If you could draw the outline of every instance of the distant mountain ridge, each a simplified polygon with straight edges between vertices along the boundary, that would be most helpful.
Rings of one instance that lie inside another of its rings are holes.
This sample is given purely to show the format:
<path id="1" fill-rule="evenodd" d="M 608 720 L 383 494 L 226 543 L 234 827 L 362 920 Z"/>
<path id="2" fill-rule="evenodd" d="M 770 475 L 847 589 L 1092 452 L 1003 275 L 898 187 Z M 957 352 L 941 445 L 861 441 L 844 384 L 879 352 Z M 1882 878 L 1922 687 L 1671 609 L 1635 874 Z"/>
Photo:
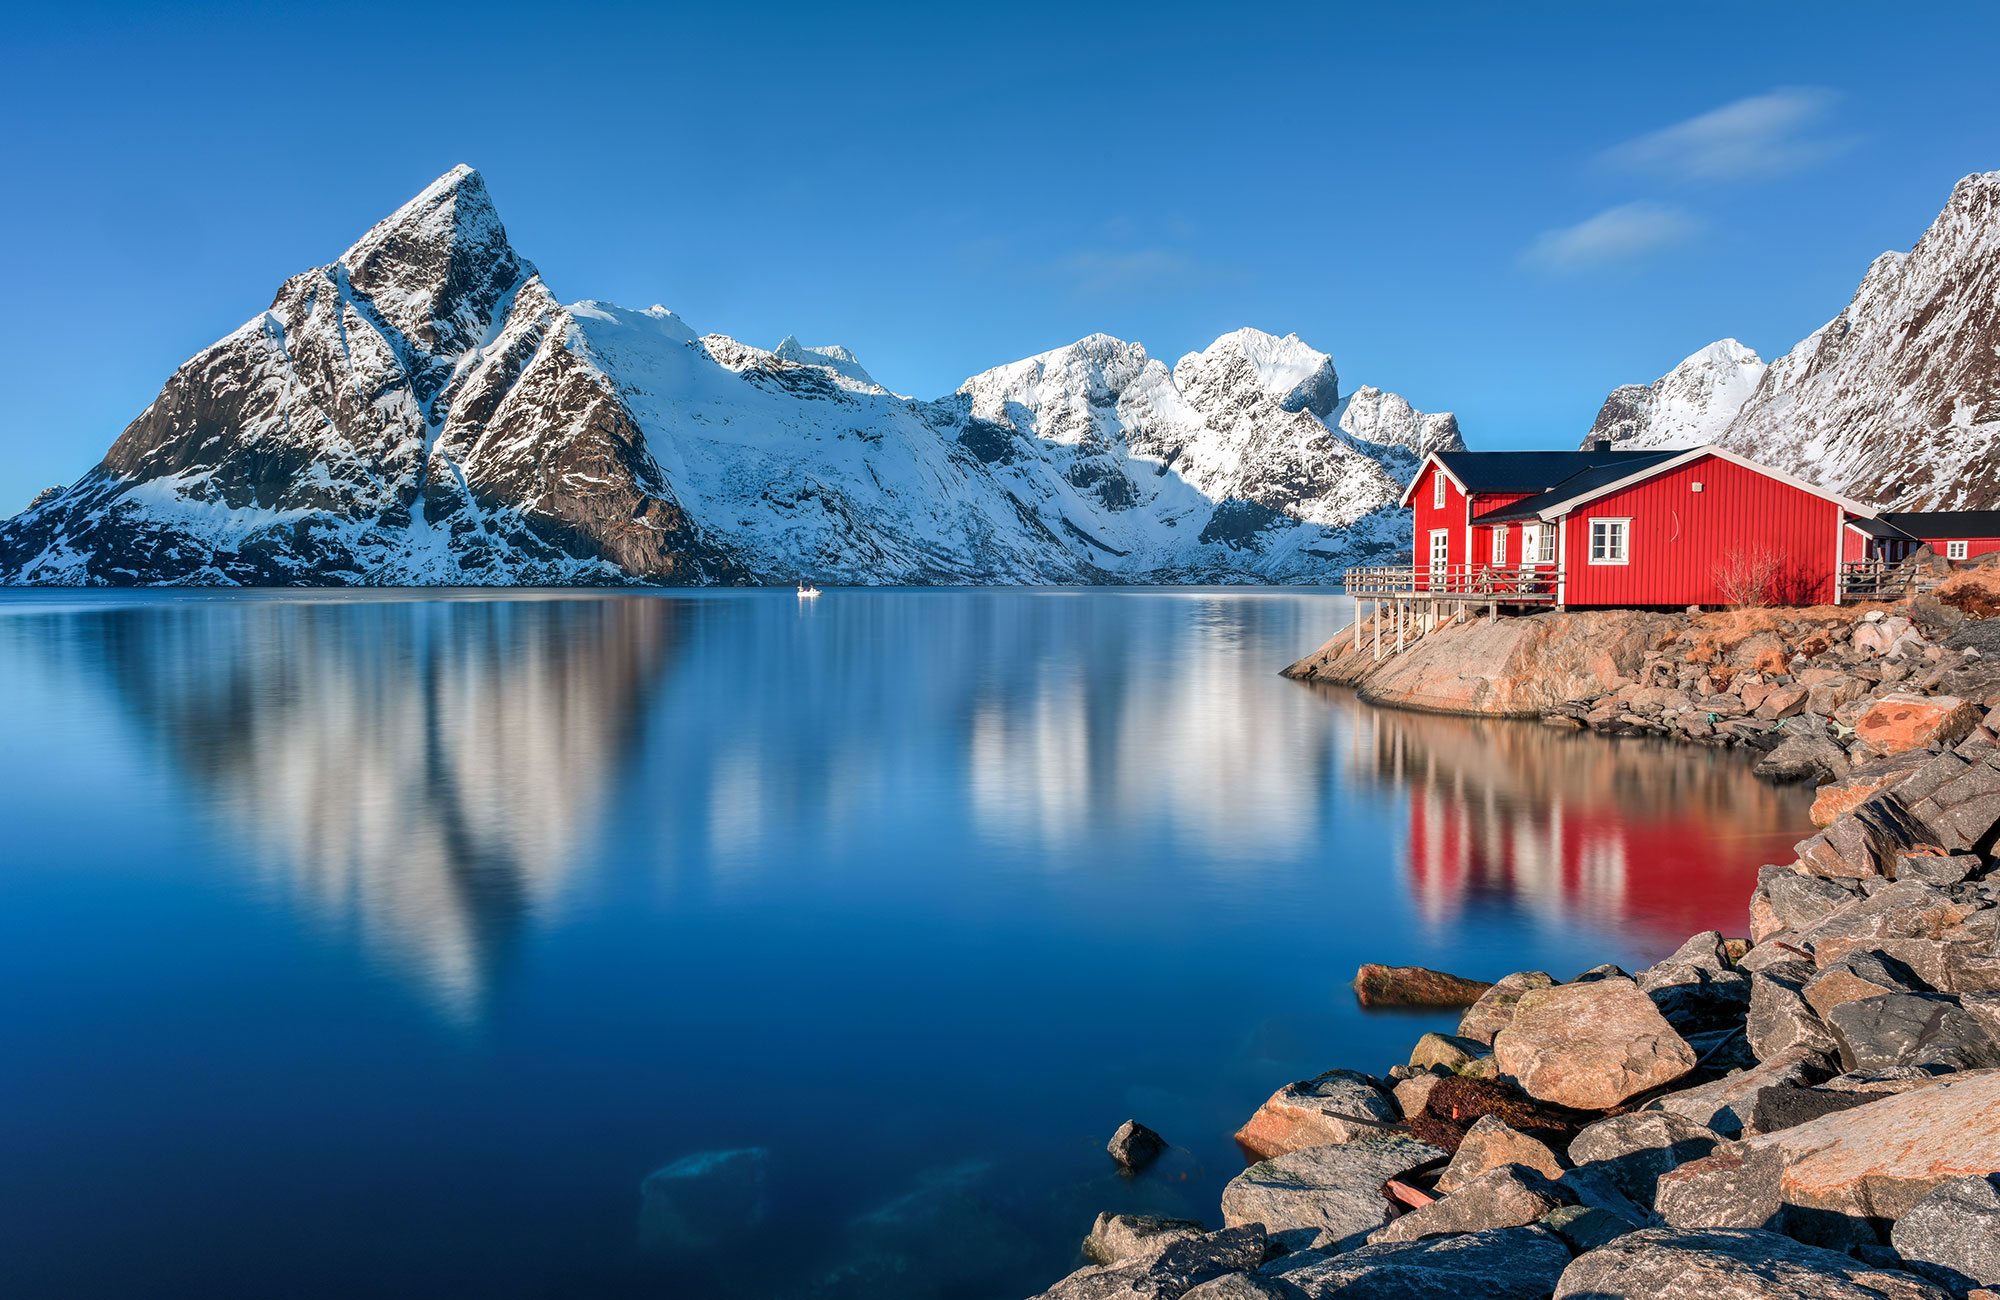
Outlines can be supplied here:
<path id="1" fill-rule="evenodd" d="M 671 311 L 558 301 L 511 245 L 479 173 L 459 166 L 376 226 L 333 263 L 288 279 L 268 309 L 184 364 L 91 471 L 0 525 L 0 582 L 55 584 L 438 585 L 788 582 L 799 577 L 838 583 L 1310 582 L 1334 579 L 1345 565 L 1407 545 L 1393 504 L 1425 451 L 1464 446 L 1453 416 L 1423 413 L 1373 387 L 1343 395 L 1333 361 L 1296 338 L 1240 329 L 1167 368 L 1137 344 L 1100 335 L 974 376 L 945 398 L 919 402 L 890 393 L 843 347 L 806 347 L 790 336 L 768 352 L 720 335 L 699 336 Z"/>
<path id="2" fill-rule="evenodd" d="M 2000 171 L 1960 179 L 1941 213 L 1909 253 L 1885 252 L 1871 264 L 1845 310 L 1768 367 L 1732 339 L 1710 345 L 1649 386 L 1625 386 L 1609 396 L 1591 433 L 1635 449 L 1712 441 L 1861 501 L 1910 511 L 2000 508 Z"/>

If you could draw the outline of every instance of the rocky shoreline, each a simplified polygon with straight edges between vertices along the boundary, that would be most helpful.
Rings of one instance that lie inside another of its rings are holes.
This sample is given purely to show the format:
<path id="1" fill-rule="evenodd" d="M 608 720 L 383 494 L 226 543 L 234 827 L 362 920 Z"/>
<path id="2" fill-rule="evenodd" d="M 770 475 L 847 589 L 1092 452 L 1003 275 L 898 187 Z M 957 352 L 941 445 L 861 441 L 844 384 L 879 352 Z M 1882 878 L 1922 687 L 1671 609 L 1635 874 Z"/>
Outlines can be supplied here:
<path id="1" fill-rule="evenodd" d="M 1222 1193 L 1219 1229 L 1189 1221 L 1103 1214 L 1084 1245 L 1091 1263 L 1044 1292 L 1040 1300 L 1443 1299 L 1669 1300 L 1775 1296 L 1837 1300 L 2000 1300 L 2000 871 L 2000 653 L 1982 654 L 1983 626 L 1946 603 L 1892 609 L 1751 611 L 1751 615 L 1574 614 L 1466 625 L 1438 635 L 1426 665 L 1385 670 L 1332 642 L 1291 675 L 1353 685 L 1382 702 L 1509 716 L 1761 749 L 1770 775 L 1821 780 L 1811 834 L 1791 862 L 1762 868 L 1743 937 L 1697 933 L 1668 958 L 1634 974 L 1606 965 L 1565 980 L 1530 970 L 1487 982 L 1413 968 L 1363 966 L 1354 985 L 1364 1005 L 1463 1008 L 1454 1034 L 1426 1033 L 1384 1078 L 1342 1068 L 1281 1087 L 1236 1134 L 1251 1163 Z M 1120 1163 L 1142 1163 L 1157 1135 L 1129 1124 L 1113 1144 Z M 1496 628 L 1540 621 L 1508 632 L 1512 653 L 1494 658 Z"/>
<path id="2" fill-rule="evenodd" d="M 1636 610 L 1579 611 L 1446 624 L 1395 655 L 1392 630 L 1378 660 L 1372 621 L 1350 626 L 1283 672 L 1294 679 L 1352 687 L 1369 704 L 1436 712 L 1531 719 L 1613 735 L 1652 735 L 1709 745 L 1746 747 L 1762 752 L 1758 774 L 1780 780 L 1844 778 L 1855 764 L 1920 745 L 1997 740 L 1984 715 L 2000 698 L 2000 621 L 1985 620 L 1987 585 L 1983 580 L 1897 604 L 1670 613 Z"/>

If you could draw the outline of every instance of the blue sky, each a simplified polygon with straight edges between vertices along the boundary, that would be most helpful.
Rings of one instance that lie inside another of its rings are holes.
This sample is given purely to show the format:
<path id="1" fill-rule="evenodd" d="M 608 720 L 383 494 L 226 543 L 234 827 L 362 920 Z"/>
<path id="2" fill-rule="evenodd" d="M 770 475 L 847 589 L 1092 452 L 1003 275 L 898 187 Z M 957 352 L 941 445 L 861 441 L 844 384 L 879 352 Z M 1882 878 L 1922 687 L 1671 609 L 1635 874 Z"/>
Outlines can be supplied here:
<path id="1" fill-rule="evenodd" d="M 264 308 L 285 276 L 331 260 L 366 227 L 460 160 L 482 169 L 515 243 L 562 298 L 670 305 L 696 326 L 758 344 L 843 342 L 895 390 L 935 397 L 975 371 L 1101 331 L 1137 339 L 1167 363 L 1241 324 L 1298 334 L 1335 357 L 1346 388 L 1373 382 L 1429 410 L 1454 409 L 1474 446 L 1573 445 L 1615 383 L 1649 380 L 1704 343 L 1733 334 L 1771 359 L 1842 309 L 1871 257 L 1915 242 L 1962 174 L 2000 168 L 2000 122 L 1991 94 L 2000 8 L 1728 5 L 1007 6 L 1003 7 L 493 5 L 472 8 L 49 7 L 13 14 L 0 44 L 0 163 L 9 182 L 0 221 L 0 514 L 89 467 L 181 361 Z"/>

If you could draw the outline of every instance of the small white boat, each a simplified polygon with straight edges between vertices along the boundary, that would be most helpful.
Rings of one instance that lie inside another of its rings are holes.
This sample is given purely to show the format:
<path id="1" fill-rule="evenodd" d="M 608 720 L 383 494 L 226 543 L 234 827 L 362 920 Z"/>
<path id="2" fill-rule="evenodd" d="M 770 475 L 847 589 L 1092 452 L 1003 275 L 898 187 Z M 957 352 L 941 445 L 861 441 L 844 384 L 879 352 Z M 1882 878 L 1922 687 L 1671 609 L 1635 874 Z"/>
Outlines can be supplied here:
<path id="1" fill-rule="evenodd" d="M 820 589 L 808 583 L 802 582 L 797 587 L 797 594 L 800 599 L 816 598 L 821 594 Z"/>

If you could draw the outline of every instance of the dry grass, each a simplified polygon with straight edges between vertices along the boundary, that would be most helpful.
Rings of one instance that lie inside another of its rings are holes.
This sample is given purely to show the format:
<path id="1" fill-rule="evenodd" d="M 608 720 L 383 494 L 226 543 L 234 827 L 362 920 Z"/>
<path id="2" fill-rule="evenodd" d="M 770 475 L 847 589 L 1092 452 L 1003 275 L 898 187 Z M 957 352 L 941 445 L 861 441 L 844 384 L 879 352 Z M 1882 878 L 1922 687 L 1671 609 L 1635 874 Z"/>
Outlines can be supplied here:
<path id="1" fill-rule="evenodd" d="M 2000 613 L 2000 566 L 1989 564 L 1956 572 L 1936 589 L 1936 597 L 1943 603 L 1956 607 L 1974 619 L 1986 619 Z"/>

